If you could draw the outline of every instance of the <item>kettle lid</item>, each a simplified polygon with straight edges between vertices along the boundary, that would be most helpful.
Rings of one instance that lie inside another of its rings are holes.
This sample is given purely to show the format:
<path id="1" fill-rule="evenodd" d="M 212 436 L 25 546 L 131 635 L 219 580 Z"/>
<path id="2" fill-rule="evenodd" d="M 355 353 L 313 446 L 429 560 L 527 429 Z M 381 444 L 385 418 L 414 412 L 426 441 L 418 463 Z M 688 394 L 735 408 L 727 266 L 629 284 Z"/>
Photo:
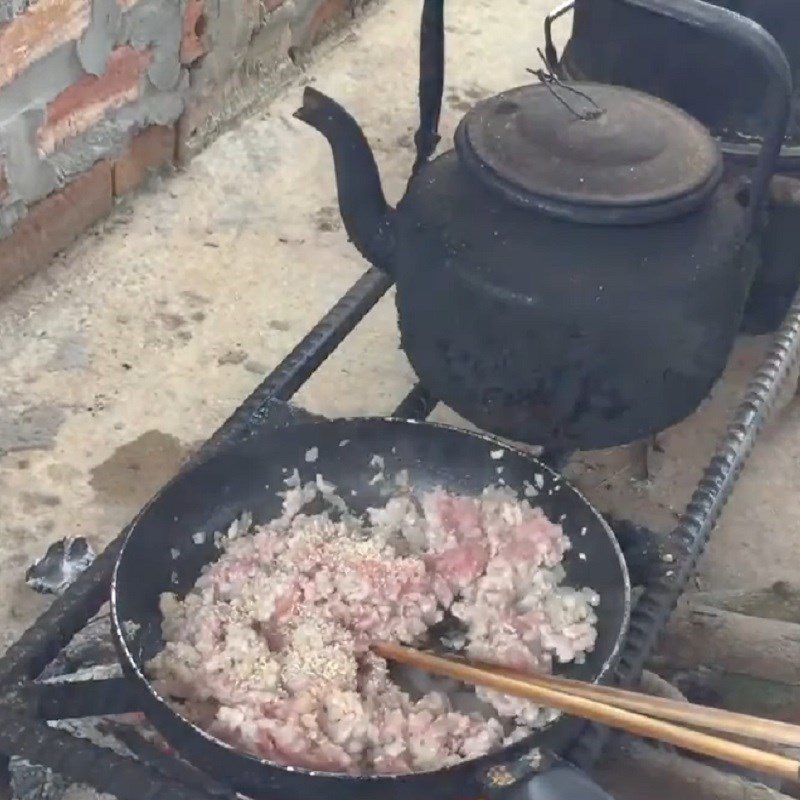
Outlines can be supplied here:
<path id="1" fill-rule="evenodd" d="M 463 119 L 456 133 L 456 148 L 461 162 L 484 183 L 517 204 L 563 219 L 590 224 L 643 224 L 671 219 L 699 207 L 716 188 L 722 173 L 722 157 L 718 144 L 697 120 L 665 101 L 631 89 L 601 84 L 551 82 L 518 87 L 478 103 Z"/>

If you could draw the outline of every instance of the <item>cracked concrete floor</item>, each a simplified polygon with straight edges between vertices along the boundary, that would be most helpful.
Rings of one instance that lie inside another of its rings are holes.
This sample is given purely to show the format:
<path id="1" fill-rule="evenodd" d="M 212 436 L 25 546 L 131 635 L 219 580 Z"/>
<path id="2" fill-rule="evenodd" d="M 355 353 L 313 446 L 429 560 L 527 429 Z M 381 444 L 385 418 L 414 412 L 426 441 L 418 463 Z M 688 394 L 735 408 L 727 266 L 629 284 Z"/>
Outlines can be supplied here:
<path id="1" fill-rule="evenodd" d="M 113 537 L 195 446 L 211 433 L 365 268 L 339 224 L 330 152 L 322 138 L 290 117 L 300 100 L 300 84 L 309 80 L 345 104 L 361 121 L 374 147 L 389 199 L 397 199 L 409 174 L 416 109 L 418 3 L 392 1 L 379 4 L 260 112 L 220 138 L 178 175 L 154 183 L 150 190 L 119 205 L 111 218 L 0 305 L 0 650 L 50 602 L 24 586 L 24 570 L 54 539 L 83 534 L 98 548 Z M 800 548 L 800 510 L 796 490 L 800 464 L 800 409 L 796 402 L 766 435 L 726 513 L 700 573 L 707 587 L 759 586 L 795 576 Z M 461 113 L 477 98 L 528 79 L 525 68 L 536 64 L 542 14 L 552 5 L 548 0 L 453 0 L 448 5 L 448 69 L 443 131 L 446 143 Z M 412 372 L 399 350 L 391 298 L 386 298 L 297 397 L 312 410 L 331 414 L 388 413 L 412 383 Z"/>

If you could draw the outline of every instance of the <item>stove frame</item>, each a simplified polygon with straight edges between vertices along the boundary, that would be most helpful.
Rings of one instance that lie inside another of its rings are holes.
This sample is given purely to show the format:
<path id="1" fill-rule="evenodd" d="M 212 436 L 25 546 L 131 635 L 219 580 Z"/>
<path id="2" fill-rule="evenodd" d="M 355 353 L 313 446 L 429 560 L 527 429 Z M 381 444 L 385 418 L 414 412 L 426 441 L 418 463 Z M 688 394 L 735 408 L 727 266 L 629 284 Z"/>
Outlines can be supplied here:
<path id="1" fill-rule="evenodd" d="M 143 739 L 136 746 L 137 761 L 45 724 L 50 720 L 123 713 L 138 710 L 127 693 L 125 678 L 42 684 L 34 680 L 107 601 L 113 567 L 128 528 L 124 529 L 85 571 L 0 658 L 0 758 L 6 761 L 13 755 L 52 769 L 71 782 L 82 783 L 123 800 L 202 800 L 238 797 L 235 793 L 179 759 L 166 755 Z M 648 539 L 645 549 L 658 554 L 640 574 L 631 576 L 643 587 L 632 613 L 630 628 L 614 678 L 623 687 L 635 683 L 677 601 L 685 589 L 719 515 L 758 436 L 800 364 L 800 291 L 762 362 L 753 375 L 722 440 L 693 493 L 677 526 L 653 548 L 653 533 L 625 524 L 628 538 Z M 285 426 L 314 415 L 288 402 L 388 290 L 392 280 L 373 268 L 365 272 L 191 459 L 188 465 L 266 425 Z M 589 768 L 600 755 L 609 731 L 595 725 L 588 725 L 567 756 L 580 767 Z M 422 420 L 429 416 L 437 402 L 417 383 L 396 409 L 393 416 Z"/>

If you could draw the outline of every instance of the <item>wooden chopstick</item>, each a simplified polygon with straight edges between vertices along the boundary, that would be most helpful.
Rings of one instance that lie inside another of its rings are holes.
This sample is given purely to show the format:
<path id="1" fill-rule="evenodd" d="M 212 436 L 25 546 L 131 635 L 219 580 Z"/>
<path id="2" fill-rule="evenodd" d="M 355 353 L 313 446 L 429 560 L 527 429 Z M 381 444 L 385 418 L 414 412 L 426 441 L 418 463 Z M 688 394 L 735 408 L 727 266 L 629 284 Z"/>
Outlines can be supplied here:
<path id="1" fill-rule="evenodd" d="M 800 726 L 741 713 L 658 697 L 612 687 L 601 686 L 561 677 L 528 673 L 473 660 L 470 665 L 545 687 L 551 688 L 663 720 L 682 723 L 691 726 L 771 743 L 800 747 Z"/>
<path id="2" fill-rule="evenodd" d="M 681 748 L 753 770 L 776 775 L 795 782 L 800 781 L 800 762 L 780 755 L 761 750 L 610 705 L 605 702 L 569 693 L 497 672 L 436 656 L 392 643 L 375 644 L 373 650 L 382 657 L 442 676 L 485 687 L 516 696 L 589 720 L 643 737 L 662 741 Z"/>

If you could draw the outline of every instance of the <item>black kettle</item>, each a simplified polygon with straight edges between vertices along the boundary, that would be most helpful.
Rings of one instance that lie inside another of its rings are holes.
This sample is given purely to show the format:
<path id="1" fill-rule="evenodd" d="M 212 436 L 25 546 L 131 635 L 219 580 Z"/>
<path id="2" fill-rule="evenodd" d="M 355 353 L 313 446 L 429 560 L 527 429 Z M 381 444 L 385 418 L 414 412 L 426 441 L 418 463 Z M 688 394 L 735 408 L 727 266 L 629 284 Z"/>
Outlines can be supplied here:
<path id="1" fill-rule="evenodd" d="M 765 30 L 723 9 L 695 0 L 619 0 L 737 43 L 771 77 L 765 101 L 769 122 L 758 160 L 748 182 L 723 180 L 722 156 L 716 142 L 699 122 L 670 104 L 634 90 L 600 84 L 566 84 L 542 73 L 539 83 L 515 88 L 478 103 L 459 123 L 454 148 L 429 161 L 436 144 L 443 83 L 443 0 L 426 0 L 423 11 L 418 159 L 406 193 L 395 210 L 386 204 L 372 152 L 356 122 L 340 105 L 310 87 L 296 116 L 321 132 L 332 146 L 341 213 L 350 239 L 369 262 L 395 277 L 402 347 L 421 381 L 433 395 L 479 427 L 507 437 L 556 449 L 588 449 L 628 443 L 668 427 L 695 410 L 725 366 L 752 278 L 754 260 L 744 256 L 753 230 L 760 224 L 765 192 L 782 140 L 789 111 L 792 75 L 782 50 Z"/>

